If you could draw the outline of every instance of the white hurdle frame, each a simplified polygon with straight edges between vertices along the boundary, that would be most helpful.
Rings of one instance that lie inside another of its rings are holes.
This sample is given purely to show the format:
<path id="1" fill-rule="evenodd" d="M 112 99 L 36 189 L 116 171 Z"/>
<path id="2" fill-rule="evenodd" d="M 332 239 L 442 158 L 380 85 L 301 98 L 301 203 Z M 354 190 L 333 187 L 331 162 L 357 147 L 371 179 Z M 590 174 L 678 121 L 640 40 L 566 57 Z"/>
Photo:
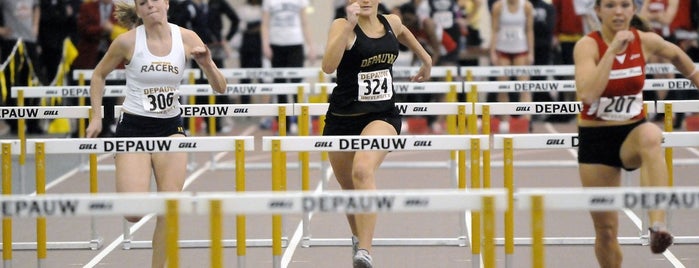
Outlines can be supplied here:
<path id="1" fill-rule="evenodd" d="M 407 150 L 471 150 L 475 150 L 479 153 L 482 148 L 490 148 L 488 135 L 397 135 L 395 136 L 336 136 L 290 137 L 278 137 L 264 136 L 262 146 L 264 151 L 293 152 L 324 151 L 344 151 L 377 150 L 369 148 L 342 148 L 341 144 L 357 145 L 374 140 L 390 141 L 390 148 L 383 148 L 382 150 L 400 151 Z M 479 222 L 480 215 L 476 213 L 472 214 L 465 212 L 462 218 L 460 234 L 455 238 L 431 238 L 421 239 L 391 238 L 374 238 L 373 243 L 376 246 L 400 245 L 405 246 L 466 246 L 467 240 L 468 232 L 467 221 Z M 306 247 L 315 246 L 335 246 L 348 244 L 348 239 L 333 239 L 311 238 L 310 225 L 312 214 L 308 213 L 303 216 L 303 233 L 302 246 Z M 330 178 L 322 177 L 320 183 L 324 183 Z M 464 164 L 459 166 L 465 168 L 466 159 L 460 159 Z M 465 170 L 458 173 L 465 178 Z M 470 161 L 480 161 L 480 153 L 477 158 Z M 480 173 L 478 172 L 477 179 L 480 180 Z M 402 147 L 396 144 L 402 142 Z M 474 261 L 479 260 L 475 257 Z M 472 229 L 480 228 L 480 226 Z"/>

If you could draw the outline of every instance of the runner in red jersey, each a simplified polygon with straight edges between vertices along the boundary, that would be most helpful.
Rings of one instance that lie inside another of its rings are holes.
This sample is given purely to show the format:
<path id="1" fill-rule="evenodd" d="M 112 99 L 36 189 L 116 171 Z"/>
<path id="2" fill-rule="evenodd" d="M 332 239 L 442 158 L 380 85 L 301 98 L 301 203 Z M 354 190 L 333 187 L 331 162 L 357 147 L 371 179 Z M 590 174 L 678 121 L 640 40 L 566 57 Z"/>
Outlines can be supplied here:
<path id="1" fill-rule="evenodd" d="M 662 147 L 662 132 L 658 126 L 645 120 L 642 103 L 642 90 L 645 74 L 643 70 L 645 60 L 654 55 L 666 59 L 695 84 L 699 84 L 699 75 L 693 62 L 680 48 L 653 32 L 646 32 L 649 28 L 635 15 L 636 7 L 633 0 L 595 0 L 595 10 L 601 22 L 601 30 L 589 34 L 578 41 L 574 49 L 576 92 L 584 107 L 579 122 L 579 146 L 578 157 L 580 177 L 583 187 L 620 187 L 621 169 L 630 170 L 640 169 L 640 186 L 668 186 L 668 174 Z M 623 256 L 617 239 L 618 229 L 618 213 L 614 211 L 591 211 L 596 234 L 595 251 L 600 267 L 621 267 Z M 672 244 L 672 235 L 666 230 L 664 210 L 650 210 L 649 215 L 651 227 L 650 238 L 651 252 L 662 253 Z"/>

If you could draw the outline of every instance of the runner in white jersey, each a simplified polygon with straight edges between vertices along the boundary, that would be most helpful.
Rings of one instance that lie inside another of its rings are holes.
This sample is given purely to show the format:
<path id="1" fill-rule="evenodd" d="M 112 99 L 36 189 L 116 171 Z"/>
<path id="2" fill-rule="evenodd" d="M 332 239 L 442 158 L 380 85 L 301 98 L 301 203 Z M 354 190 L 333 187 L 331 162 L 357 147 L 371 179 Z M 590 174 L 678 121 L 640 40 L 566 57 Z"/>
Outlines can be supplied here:
<path id="1" fill-rule="evenodd" d="M 163 56 L 157 56 L 151 53 L 147 47 L 145 27 L 141 25 L 136 28 L 136 36 L 135 47 L 131 61 L 126 67 L 126 79 L 127 95 L 123 104 L 123 109 L 128 113 L 149 117 L 166 118 L 174 117 L 179 115 L 179 86 L 184 76 L 184 72 L 186 59 L 181 34 L 180 27 L 169 23 L 172 39 L 172 47 L 168 54 Z"/>
<path id="2" fill-rule="evenodd" d="M 94 70 L 91 80 L 90 89 L 92 110 L 90 123 L 86 131 L 89 138 L 97 137 L 102 129 L 101 119 L 102 115 L 101 108 L 106 76 L 122 63 L 126 64 L 128 92 L 124 102 L 124 110 L 117 125 L 116 137 L 162 137 L 185 136 L 180 115 L 178 89 L 183 76 L 185 62 L 189 59 L 195 60 L 214 90 L 222 94 L 226 88 L 226 80 L 212 59 L 210 52 L 197 34 L 190 30 L 167 23 L 168 0 L 140 0 L 131 2 L 121 1 L 117 3 L 116 15 L 120 22 L 132 29 L 116 38 Z M 155 175 L 157 191 L 162 192 L 182 191 L 186 174 L 187 156 L 186 152 L 174 153 L 118 153 L 115 158 L 116 172 L 116 192 L 150 192 L 150 177 Z M 166 237 L 163 216 L 157 217 L 152 243 L 153 247 L 151 267 L 162 267 L 166 265 L 165 245 Z M 139 221 L 142 215 L 127 215 L 126 219 L 132 222 Z"/>

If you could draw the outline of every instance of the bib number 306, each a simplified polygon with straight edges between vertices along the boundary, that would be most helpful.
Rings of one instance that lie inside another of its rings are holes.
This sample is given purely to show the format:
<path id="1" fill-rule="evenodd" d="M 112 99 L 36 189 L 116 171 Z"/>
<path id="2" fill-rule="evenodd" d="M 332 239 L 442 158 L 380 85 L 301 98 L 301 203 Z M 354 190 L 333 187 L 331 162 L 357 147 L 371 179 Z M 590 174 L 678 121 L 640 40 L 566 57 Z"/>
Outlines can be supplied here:
<path id="1" fill-rule="evenodd" d="M 150 112 L 163 112 L 173 108 L 173 105 L 177 96 L 176 92 L 163 92 L 161 93 L 149 94 L 144 97 L 143 103 L 144 109 Z"/>

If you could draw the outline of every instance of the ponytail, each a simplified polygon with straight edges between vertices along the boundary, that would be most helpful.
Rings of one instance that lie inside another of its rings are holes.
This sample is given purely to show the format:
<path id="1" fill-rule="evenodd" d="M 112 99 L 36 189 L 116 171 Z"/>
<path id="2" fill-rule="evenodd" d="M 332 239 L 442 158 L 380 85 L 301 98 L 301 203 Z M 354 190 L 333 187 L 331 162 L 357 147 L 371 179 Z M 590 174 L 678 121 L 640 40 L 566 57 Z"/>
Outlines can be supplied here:
<path id="1" fill-rule="evenodd" d="M 144 23 L 142 21 L 136 14 L 135 6 L 122 1 L 115 2 L 116 7 L 115 12 L 115 16 L 118 22 L 125 27 L 129 29 L 134 28 Z"/>
<path id="2" fill-rule="evenodd" d="M 652 31 L 652 29 L 649 24 L 648 21 L 641 17 L 636 14 L 634 14 L 630 22 L 630 26 L 644 32 L 648 32 Z"/>

